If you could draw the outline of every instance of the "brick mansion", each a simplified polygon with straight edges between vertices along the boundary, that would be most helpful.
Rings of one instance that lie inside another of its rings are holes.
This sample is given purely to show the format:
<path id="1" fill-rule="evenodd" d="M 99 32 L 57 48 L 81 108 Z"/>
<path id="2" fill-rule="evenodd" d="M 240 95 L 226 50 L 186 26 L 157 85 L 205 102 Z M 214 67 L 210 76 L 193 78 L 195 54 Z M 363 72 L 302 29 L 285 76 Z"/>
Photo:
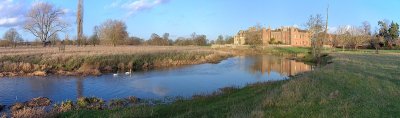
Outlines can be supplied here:
<path id="1" fill-rule="evenodd" d="M 265 29 L 267 28 L 262 28 L 260 37 L 259 38 L 262 42 L 263 45 L 268 45 L 275 42 L 281 44 L 286 45 L 297 46 L 306 47 L 311 46 L 310 35 L 306 30 L 302 30 L 298 28 L 294 27 L 282 27 L 272 30 L 271 28 Z M 251 27 L 247 30 L 242 30 L 238 32 L 236 36 L 234 36 L 234 45 L 243 45 L 247 44 L 246 41 L 246 36 L 250 31 L 254 31 L 257 29 L 253 27 Z"/>

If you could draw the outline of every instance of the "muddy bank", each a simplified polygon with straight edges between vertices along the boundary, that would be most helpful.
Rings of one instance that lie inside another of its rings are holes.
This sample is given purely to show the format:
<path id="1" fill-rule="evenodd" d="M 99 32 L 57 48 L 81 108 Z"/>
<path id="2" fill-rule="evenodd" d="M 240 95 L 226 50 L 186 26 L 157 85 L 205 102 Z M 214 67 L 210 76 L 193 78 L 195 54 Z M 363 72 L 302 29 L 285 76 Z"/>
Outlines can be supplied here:
<path id="1" fill-rule="evenodd" d="M 227 53 L 207 52 L 190 53 L 182 52 L 172 52 L 170 53 L 158 53 L 134 55 L 129 54 L 107 55 L 76 56 L 65 56 L 51 57 L 44 55 L 26 55 L 6 56 L 0 57 L 0 77 L 29 76 L 46 76 L 50 74 L 70 76 L 77 76 L 100 75 L 103 73 L 113 73 L 117 72 L 121 73 L 133 71 L 138 71 L 170 67 L 207 63 L 217 63 L 222 60 L 232 56 L 232 55 Z"/>

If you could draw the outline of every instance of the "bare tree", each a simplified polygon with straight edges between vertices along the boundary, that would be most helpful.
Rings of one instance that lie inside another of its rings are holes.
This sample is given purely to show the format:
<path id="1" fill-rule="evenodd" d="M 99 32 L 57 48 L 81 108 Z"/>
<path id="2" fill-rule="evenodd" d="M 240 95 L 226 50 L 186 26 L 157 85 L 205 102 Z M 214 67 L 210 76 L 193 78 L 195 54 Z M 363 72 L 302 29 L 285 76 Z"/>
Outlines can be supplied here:
<path id="1" fill-rule="evenodd" d="M 245 39 L 247 44 L 254 46 L 261 45 L 262 43 L 262 27 L 260 23 L 257 23 L 256 25 L 252 27 L 246 32 Z"/>
<path id="2" fill-rule="evenodd" d="M 333 42 L 334 46 L 340 46 L 342 47 L 342 51 L 344 51 L 345 47 L 346 47 L 347 43 L 349 40 L 350 36 L 348 31 L 348 27 L 346 26 L 339 26 L 337 30 L 336 31 L 336 35 L 337 35 L 334 40 Z"/>
<path id="3" fill-rule="evenodd" d="M 365 43 L 366 40 L 364 36 L 365 36 L 362 27 L 352 26 L 349 28 L 349 32 L 351 36 L 349 43 L 349 45 L 354 47 L 355 50 L 357 50 L 359 46 L 360 46 L 364 43 Z"/>
<path id="4" fill-rule="evenodd" d="M 169 40 L 170 34 L 168 33 L 164 33 L 163 36 L 163 41 L 162 41 L 164 46 L 167 46 L 171 44 L 169 42 L 170 38 Z"/>
<path id="5" fill-rule="evenodd" d="M 83 40 L 83 0 L 79 0 L 77 10 L 78 8 L 77 13 L 77 37 L 79 47 L 81 45 L 85 45 L 86 41 Z"/>
<path id="6" fill-rule="evenodd" d="M 379 35 L 378 30 L 379 29 L 375 29 L 373 36 L 371 39 L 371 41 L 370 41 L 373 46 L 375 49 L 375 53 L 378 54 L 379 54 L 379 50 L 381 47 L 381 45 L 384 39 L 384 37 Z"/>
<path id="7" fill-rule="evenodd" d="M 23 40 L 20 35 L 17 31 L 16 29 L 12 28 L 10 29 L 5 33 L 3 37 L 6 42 L 10 45 L 14 47 L 16 47 L 18 43 L 22 42 Z"/>
<path id="8" fill-rule="evenodd" d="M 94 31 L 92 35 L 89 39 L 89 43 L 94 46 L 96 46 L 96 44 L 99 44 L 99 30 L 98 26 L 95 26 L 94 29 Z"/>
<path id="9" fill-rule="evenodd" d="M 50 46 L 56 46 L 59 41 L 60 43 L 60 39 L 57 32 L 56 34 L 52 35 L 49 40 L 50 42 Z"/>
<path id="10" fill-rule="evenodd" d="M 31 33 L 36 37 L 42 41 L 44 48 L 49 42 L 47 41 L 51 38 L 50 37 L 54 35 L 58 32 L 64 31 L 68 26 L 68 24 L 62 21 L 61 18 L 65 13 L 60 9 L 55 7 L 51 4 L 43 2 L 36 4 L 31 8 L 26 16 L 27 17 L 26 22 L 24 28 L 25 29 Z"/>
<path id="11" fill-rule="evenodd" d="M 99 27 L 100 40 L 104 43 L 108 44 L 112 44 L 115 48 L 115 46 L 120 44 L 121 43 L 126 39 L 128 38 L 128 34 L 126 30 L 126 25 L 123 21 L 115 20 L 108 20 Z"/>
<path id="12" fill-rule="evenodd" d="M 362 24 L 362 27 L 364 34 L 369 35 L 371 35 L 371 25 L 368 21 L 364 21 Z"/>
<path id="13" fill-rule="evenodd" d="M 321 15 L 319 14 L 318 14 L 315 16 L 311 15 L 305 25 L 307 29 L 311 36 L 311 43 L 313 58 L 316 59 L 318 64 L 319 64 L 320 60 L 321 52 L 323 44 L 323 37 L 321 37 L 320 33 L 326 34 L 324 33 L 325 25 L 326 25 L 322 19 L 323 19 Z"/>

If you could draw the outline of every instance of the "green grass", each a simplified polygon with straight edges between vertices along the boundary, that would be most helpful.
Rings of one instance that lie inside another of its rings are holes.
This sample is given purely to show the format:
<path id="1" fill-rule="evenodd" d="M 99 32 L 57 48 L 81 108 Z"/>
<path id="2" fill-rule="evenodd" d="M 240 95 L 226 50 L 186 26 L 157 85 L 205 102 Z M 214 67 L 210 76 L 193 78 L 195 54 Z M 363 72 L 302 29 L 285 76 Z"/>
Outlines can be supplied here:
<path id="1" fill-rule="evenodd" d="M 400 116 L 400 54 L 382 54 L 378 55 L 369 53 L 347 52 L 337 52 L 331 54 L 333 63 L 325 66 L 314 71 L 302 75 L 296 76 L 289 80 L 271 83 L 260 83 L 219 95 L 213 95 L 201 97 L 191 100 L 180 101 L 167 105 L 145 106 L 140 106 L 110 110 L 82 110 L 66 112 L 59 115 L 61 117 L 396 117 Z"/>
<path id="2" fill-rule="evenodd" d="M 306 47 L 277 47 L 273 49 L 277 50 L 276 51 L 285 53 L 298 54 L 307 54 L 310 50 L 310 48 Z"/>
<path id="3" fill-rule="evenodd" d="M 348 50 L 342 51 L 342 49 L 336 49 L 337 52 L 346 53 L 360 53 L 369 54 L 377 52 L 373 49 L 364 49 L 352 50 Z M 379 53 L 382 54 L 393 54 L 400 53 L 400 50 L 379 50 Z"/>

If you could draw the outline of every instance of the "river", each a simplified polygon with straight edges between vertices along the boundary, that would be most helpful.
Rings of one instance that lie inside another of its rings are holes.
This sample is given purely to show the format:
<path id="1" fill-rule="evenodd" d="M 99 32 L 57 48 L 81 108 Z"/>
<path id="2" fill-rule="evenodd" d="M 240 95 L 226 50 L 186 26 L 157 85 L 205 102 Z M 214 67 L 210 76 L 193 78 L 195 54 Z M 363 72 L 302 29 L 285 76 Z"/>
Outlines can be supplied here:
<path id="1" fill-rule="evenodd" d="M 112 74 L 106 74 L 99 76 L 76 77 L 70 76 L 61 76 L 33 77 L 24 77 L 0 78 L 0 104 L 10 105 L 16 102 L 24 102 L 36 97 L 48 97 L 54 102 L 60 102 L 64 100 L 74 100 L 82 96 L 91 97 L 95 96 L 107 100 L 119 98 L 125 98 L 131 96 L 135 96 L 139 98 L 150 99 L 161 99 L 167 97 L 174 97 L 178 96 L 185 97 L 189 97 L 196 94 L 208 94 L 224 87 L 243 87 L 249 84 L 260 82 L 277 81 L 286 79 L 290 76 L 305 72 L 311 70 L 311 66 L 303 63 L 274 56 L 266 55 L 261 55 L 257 56 L 239 56 L 226 59 L 217 64 L 205 64 L 193 65 L 175 68 L 148 71 L 144 72 L 135 72 L 129 75 L 121 73 L 116 76 Z"/>

